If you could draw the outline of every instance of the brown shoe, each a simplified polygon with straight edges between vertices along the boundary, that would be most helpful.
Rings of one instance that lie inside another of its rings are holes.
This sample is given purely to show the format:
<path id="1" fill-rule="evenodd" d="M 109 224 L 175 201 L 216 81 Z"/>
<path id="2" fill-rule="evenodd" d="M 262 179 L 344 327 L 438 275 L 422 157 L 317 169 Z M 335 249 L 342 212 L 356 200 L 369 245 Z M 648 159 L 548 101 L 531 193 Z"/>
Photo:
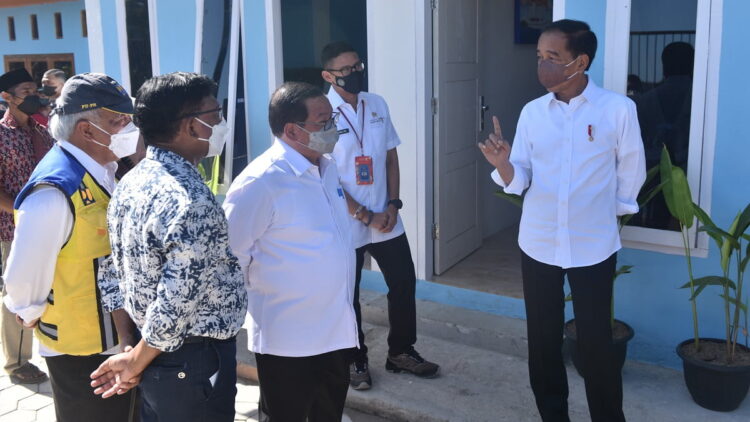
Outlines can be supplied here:
<path id="1" fill-rule="evenodd" d="M 404 353 L 394 356 L 388 355 L 386 363 L 386 370 L 393 373 L 408 372 L 423 378 L 433 378 L 437 376 L 440 368 L 437 364 L 427 361 L 421 357 L 417 351 L 411 348 Z"/>
<path id="2" fill-rule="evenodd" d="M 48 378 L 47 374 L 46 374 L 33 364 L 28 362 L 15 370 L 10 374 L 11 381 L 15 384 L 38 384 L 47 380 Z"/>

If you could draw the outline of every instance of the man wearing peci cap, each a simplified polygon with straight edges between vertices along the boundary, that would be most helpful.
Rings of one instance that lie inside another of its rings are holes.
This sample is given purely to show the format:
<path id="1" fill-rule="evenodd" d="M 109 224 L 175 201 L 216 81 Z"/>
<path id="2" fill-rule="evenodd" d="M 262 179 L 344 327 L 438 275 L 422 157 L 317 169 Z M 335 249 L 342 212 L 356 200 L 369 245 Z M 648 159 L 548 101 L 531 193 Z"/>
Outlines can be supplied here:
<path id="1" fill-rule="evenodd" d="M 14 232 L 13 211 L 13 200 L 27 181 L 37 163 L 52 146 L 53 141 L 46 128 L 35 121 L 30 116 L 38 111 L 40 104 L 33 79 L 25 69 L 16 69 L 0 76 L 0 89 L 4 101 L 8 104 L 8 108 L 0 121 L 0 249 L 2 253 L 2 267 L 5 268 Z M 5 361 L 4 367 L 14 383 L 28 384 L 41 383 L 47 379 L 47 375 L 30 362 L 32 351 L 32 331 L 16 324 L 14 315 L 2 304 L 1 331 Z M 4 283 L 0 279 L 0 287 Z"/>
<path id="2" fill-rule="evenodd" d="M 134 154 L 139 133 L 132 122 L 133 105 L 127 93 L 115 80 L 103 74 L 88 73 L 74 76 L 65 84 L 50 121 L 50 132 L 58 142 L 38 165 L 15 199 L 16 231 L 5 274 L 7 294 L 4 299 L 7 307 L 25 327 L 34 328 L 49 370 L 57 420 L 61 422 L 102 420 L 127 421 L 130 393 L 109 401 L 102 400 L 91 393 L 89 375 L 110 355 L 135 344 L 127 315 L 122 309 L 109 313 L 103 309 L 97 284 L 97 271 L 109 259 L 110 247 L 106 221 L 107 206 L 115 185 L 116 159 Z"/>

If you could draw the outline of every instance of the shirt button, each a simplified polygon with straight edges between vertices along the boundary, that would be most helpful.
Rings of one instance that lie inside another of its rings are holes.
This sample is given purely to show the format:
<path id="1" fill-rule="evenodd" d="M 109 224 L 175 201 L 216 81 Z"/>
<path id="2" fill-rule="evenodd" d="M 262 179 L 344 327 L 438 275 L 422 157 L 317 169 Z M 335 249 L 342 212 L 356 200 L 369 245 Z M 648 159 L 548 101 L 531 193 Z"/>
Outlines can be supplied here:
<path id="1" fill-rule="evenodd" d="M 177 375 L 179 379 L 183 379 L 187 377 L 186 376 L 185 372 L 180 371 Z"/>

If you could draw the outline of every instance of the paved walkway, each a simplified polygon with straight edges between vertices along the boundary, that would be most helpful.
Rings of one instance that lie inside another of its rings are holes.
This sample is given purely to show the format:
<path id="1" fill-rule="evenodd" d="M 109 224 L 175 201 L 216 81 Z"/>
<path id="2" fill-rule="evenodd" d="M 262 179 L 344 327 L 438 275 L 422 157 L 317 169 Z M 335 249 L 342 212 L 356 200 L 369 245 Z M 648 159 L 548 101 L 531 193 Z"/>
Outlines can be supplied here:
<path id="1" fill-rule="evenodd" d="M 50 385 L 49 381 L 38 385 L 15 385 L 11 382 L 10 378 L 4 371 L 0 371 L 0 413 L 0 422 L 52 422 L 56 421 Z M 235 408 L 236 413 L 235 420 L 245 422 L 257 421 L 257 413 L 259 393 L 259 388 L 256 383 L 241 381 L 237 385 L 238 391 Z M 385 420 L 347 409 L 342 422 L 379 422 Z M 47 372 L 44 360 L 37 355 L 33 355 L 32 362 Z M 37 350 L 36 343 L 33 350 Z"/>

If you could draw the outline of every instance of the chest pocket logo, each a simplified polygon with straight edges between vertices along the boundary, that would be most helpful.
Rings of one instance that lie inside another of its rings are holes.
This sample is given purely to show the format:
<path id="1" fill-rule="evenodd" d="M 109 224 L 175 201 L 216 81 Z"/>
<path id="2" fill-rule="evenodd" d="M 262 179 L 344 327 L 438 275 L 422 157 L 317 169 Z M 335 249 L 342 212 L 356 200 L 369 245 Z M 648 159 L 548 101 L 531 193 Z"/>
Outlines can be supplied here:
<path id="1" fill-rule="evenodd" d="M 82 182 L 79 187 L 78 190 L 79 194 L 84 205 L 85 206 L 91 205 L 95 203 L 96 202 L 93 196 L 93 195 L 87 186 Z"/>
<path id="2" fill-rule="evenodd" d="M 370 120 L 370 124 L 382 124 L 384 121 L 384 117 L 379 116 L 376 112 L 373 111 L 371 114 L 372 119 Z"/>

